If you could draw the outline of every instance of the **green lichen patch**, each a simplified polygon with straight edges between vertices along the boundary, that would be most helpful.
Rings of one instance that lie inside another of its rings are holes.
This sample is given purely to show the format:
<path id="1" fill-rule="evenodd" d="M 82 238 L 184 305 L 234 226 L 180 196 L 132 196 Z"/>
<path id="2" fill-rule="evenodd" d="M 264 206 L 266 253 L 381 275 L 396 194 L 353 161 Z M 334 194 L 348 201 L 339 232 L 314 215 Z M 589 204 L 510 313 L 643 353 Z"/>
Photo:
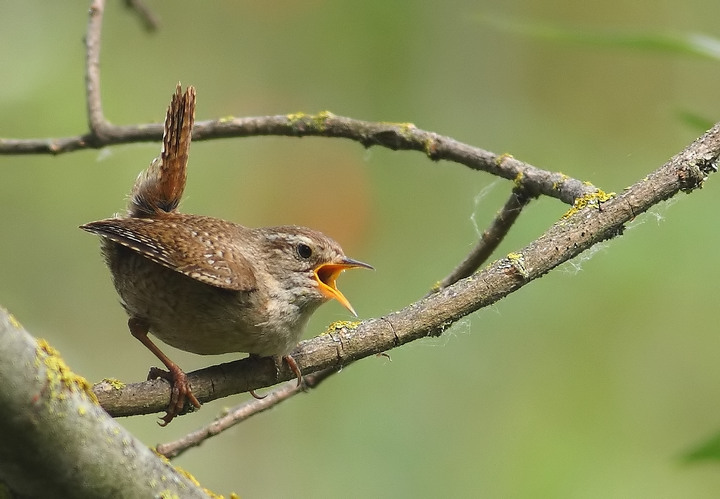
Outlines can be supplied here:
<path id="1" fill-rule="evenodd" d="M 351 330 L 356 328 L 362 323 L 359 321 L 346 321 L 340 320 L 342 321 L 336 321 L 330 324 L 326 330 L 326 331 L 321 334 L 329 334 L 339 330 L 346 329 Z"/>
<path id="2" fill-rule="evenodd" d="M 329 111 L 325 110 L 312 117 L 313 122 L 316 130 L 320 132 L 327 130 L 327 121 L 335 117 L 335 115 Z"/>
<path id="3" fill-rule="evenodd" d="M 598 188 L 596 191 L 575 199 L 573 207 L 562 216 L 562 219 L 567 219 L 588 206 L 599 206 L 600 204 L 608 201 L 616 196 L 615 192 L 606 193 Z"/>
<path id="4" fill-rule="evenodd" d="M 13 328 L 18 329 L 22 329 L 22 325 L 20 323 L 14 316 L 14 315 L 8 313 L 7 316 Z"/>
<path id="5" fill-rule="evenodd" d="M 202 489 L 210 498 L 215 499 L 223 499 L 226 497 L 223 495 L 219 495 L 208 489 L 203 487 L 195 477 L 191 473 L 184 469 L 174 465 L 175 470 L 187 478 L 191 482 L 196 486 Z M 239 495 L 235 493 L 230 493 L 229 499 L 239 499 Z"/>
<path id="6" fill-rule="evenodd" d="M 566 175 L 561 173 L 559 173 L 559 180 L 554 181 L 552 185 L 552 189 L 556 191 L 560 190 L 561 185 L 565 182 L 570 178 Z"/>
<path id="7" fill-rule="evenodd" d="M 304 119 L 307 115 L 308 114 L 301 112 L 297 112 L 299 113 L 295 113 L 287 114 L 286 116 L 291 126 Z"/>
<path id="8" fill-rule="evenodd" d="M 513 180 L 513 182 L 516 188 L 522 188 L 523 186 L 524 172 L 520 171 Z"/>
<path id="9" fill-rule="evenodd" d="M 100 383 L 103 383 L 108 385 L 114 389 L 119 390 L 123 389 L 126 385 L 125 383 L 115 378 L 103 378 Z"/>
<path id="10" fill-rule="evenodd" d="M 426 155 L 431 159 L 435 159 L 437 154 L 437 144 L 434 138 L 428 138 L 423 141 L 423 148 Z"/>
<path id="11" fill-rule="evenodd" d="M 517 253 L 513 252 L 506 255 L 513 269 L 524 278 L 529 278 L 529 273 L 525 264 L 524 257 L 523 253 Z"/>
<path id="12" fill-rule="evenodd" d="M 395 128 L 397 129 L 397 133 L 403 137 L 408 138 L 412 137 L 417 128 L 415 124 L 410 122 L 381 122 L 381 124 L 386 126 Z"/>
<path id="13" fill-rule="evenodd" d="M 47 379 L 47 385 L 50 391 L 51 397 L 56 397 L 63 400 L 68 392 L 75 393 L 84 393 L 93 403 L 98 404 L 98 400 L 92 390 L 92 385 L 84 378 L 72 372 L 60 355 L 58 351 L 51 346 L 45 339 L 38 339 L 36 351 L 36 359 L 37 365 L 44 365 Z"/>
<path id="14" fill-rule="evenodd" d="M 329 111 L 322 111 L 314 115 L 312 115 L 300 112 L 286 115 L 289 125 L 301 131 L 311 130 L 316 133 L 323 133 L 327 128 L 327 121 L 335 117 L 335 115 Z"/>
<path id="15" fill-rule="evenodd" d="M 510 159 L 514 159 L 514 155 L 507 153 L 502 153 L 496 157 L 494 161 L 497 166 L 501 166 L 506 160 Z M 522 179 L 522 174 L 521 172 L 518 176 Z"/>

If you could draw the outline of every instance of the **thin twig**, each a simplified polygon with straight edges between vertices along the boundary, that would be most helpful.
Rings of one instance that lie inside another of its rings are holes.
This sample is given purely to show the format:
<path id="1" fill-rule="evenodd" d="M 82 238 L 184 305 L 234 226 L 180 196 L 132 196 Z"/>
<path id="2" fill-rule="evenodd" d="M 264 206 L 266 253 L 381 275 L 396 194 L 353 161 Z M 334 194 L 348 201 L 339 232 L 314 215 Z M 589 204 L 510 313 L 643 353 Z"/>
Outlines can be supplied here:
<path id="1" fill-rule="evenodd" d="M 488 229 L 483 232 L 478 243 L 462 262 L 430 292 L 436 292 L 462 279 L 470 276 L 485 262 L 508 233 L 510 229 L 519 216 L 522 210 L 529 202 L 531 198 L 527 196 L 523 187 L 515 187 L 505 205 L 496 215 Z"/>
<path id="2" fill-rule="evenodd" d="M 88 122 L 91 138 L 97 138 L 97 142 L 102 143 L 107 140 L 107 135 L 112 135 L 112 130 L 107 129 L 111 126 L 104 118 L 100 91 L 100 64 L 101 30 L 105 4 L 105 0 L 93 0 L 90 6 L 86 40 L 86 91 Z M 85 143 L 96 142 L 95 140 L 88 141 L 85 136 Z"/>
<path id="3" fill-rule="evenodd" d="M 127 7 L 135 12 L 141 20 L 145 28 L 149 32 L 158 31 L 160 23 L 159 19 L 151 10 L 143 0 L 124 0 Z"/>
<path id="4" fill-rule="evenodd" d="M 261 399 L 253 399 L 228 410 L 224 415 L 218 418 L 211 423 L 174 441 L 159 445 L 155 448 L 157 452 L 169 458 L 175 457 L 192 447 L 198 446 L 206 440 L 255 415 L 267 410 L 297 394 L 316 387 L 323 381 L 338 371 L 334 369 L 326 369 L 304 377 L 301 387 L 293 380 L 274 390 Z"/>

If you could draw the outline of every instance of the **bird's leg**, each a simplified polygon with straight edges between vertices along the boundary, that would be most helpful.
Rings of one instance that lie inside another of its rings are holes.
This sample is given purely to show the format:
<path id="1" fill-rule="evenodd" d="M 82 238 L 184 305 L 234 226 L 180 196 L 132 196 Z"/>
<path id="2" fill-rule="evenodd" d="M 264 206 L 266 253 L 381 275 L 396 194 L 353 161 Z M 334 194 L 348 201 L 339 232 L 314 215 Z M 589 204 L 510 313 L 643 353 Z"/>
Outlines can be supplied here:
<path id="1" fill-rule="evenodd" d="M 279 371 L 282 362 L 285 361 L 288 365 L 297 378 L 297 386 L 300 387 L 303 381 L 303 377 L 300 369 L 296 362 L 292 356 L 288 354 L 289 355 L 279 356 L 273 357 L 277 370 Z M 263 399 L 268 395 L 259 395 L 253 390 L 247 391 L 256 399 Z M 254 354 L 250 354 L 251 357 L 256 357 Z"/>
<path id="2" fill-rule="evenodd" d="M 267 395 L 258 395 L 254 389 L 248 391 L 253 398 L 260 400 L 264 399 Z M 255 359 L 259 359 L 262 357 L 253 353 L 249 354 L 249 358 Z"/>
<path id="3" fill-rule="evenodd" d="M 128 326 L 132 335 L 136 338 L 147 348 L 164 364 L 168 371 L 164 371 L 157 368 L 151 368 L 147 379 L 153 379 L 161 377 L 169 381 L 171 385 L 171 395 L 170 402 L 166 410 L 166 415 L 160 419 L 163 421 L 158 423 L 162 426 L 165 426 L 176 416 L 181 413 L 185 405 L 186 400 L 190 402 L 196 409 L 202 406 L 192 392 L 189 382 L 186 375 L 182 369 L 170 359 L 152 342 L 148 336 L 149 328 L 145 321 L 135 317 L 131 317 L 128 322 Z"/>
<path id="4" fill-rule="evenodd" d="M 281 357 L 281 360 L 285 360 L 289 367 L 297 377 L 297 386 L 299 387 L 303 381 L 303 377 L 300 369 L 293 357 L 289 354 Z"/>
<path id="5" fill-rule="evenodd" d="M 254 389 L 248 391 L 252 397 L 258 400 L 262 400 L 262 399 L 266 398 L 267 395 L 258 395 Z"/>

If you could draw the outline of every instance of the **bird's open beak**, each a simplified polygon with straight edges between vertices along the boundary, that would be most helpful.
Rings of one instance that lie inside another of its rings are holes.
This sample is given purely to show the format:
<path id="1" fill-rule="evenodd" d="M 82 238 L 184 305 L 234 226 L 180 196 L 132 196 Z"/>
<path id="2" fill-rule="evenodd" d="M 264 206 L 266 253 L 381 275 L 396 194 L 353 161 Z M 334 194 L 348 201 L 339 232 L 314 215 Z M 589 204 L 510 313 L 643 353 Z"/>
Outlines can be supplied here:
<path id="1" fill-rule="evenodd" d="M 348 258 L 344 258 L 340 263 L 336 263 L 322 264 L 315 269 L 315 277 L 318 283 L 320 292 L 329 299 L 336 299 L 355 316 L 357 315 L 350 303 L 346 298 L 339 290 L 336 285 L 336 279 L 344 270 L 352 268 L 360 268 L 375 269 L 368 264 Z"/>

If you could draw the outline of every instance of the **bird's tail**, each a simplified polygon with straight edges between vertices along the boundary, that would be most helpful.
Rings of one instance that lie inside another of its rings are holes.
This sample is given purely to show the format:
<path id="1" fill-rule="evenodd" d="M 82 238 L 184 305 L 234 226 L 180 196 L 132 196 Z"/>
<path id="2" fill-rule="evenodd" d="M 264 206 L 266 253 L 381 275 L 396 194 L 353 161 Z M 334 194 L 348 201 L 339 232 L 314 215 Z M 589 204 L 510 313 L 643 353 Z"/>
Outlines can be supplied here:
<path id="1" fill-rule="evenodd" d="M 191 137 L 191 131 L 194 120 L 196 95 L 194 87 L 189 86 L 183 94 L 181 84 L 178 84 L 165 118 L 162 152 L 160 156 L 154 159 L 147 169 L 140 173 L 136 180 L 131 193 L 128 208 L 128 216 L 142 218 L 155 216 L 176 211 L 183 193 L 186 181 L 186 168 Z"/>

